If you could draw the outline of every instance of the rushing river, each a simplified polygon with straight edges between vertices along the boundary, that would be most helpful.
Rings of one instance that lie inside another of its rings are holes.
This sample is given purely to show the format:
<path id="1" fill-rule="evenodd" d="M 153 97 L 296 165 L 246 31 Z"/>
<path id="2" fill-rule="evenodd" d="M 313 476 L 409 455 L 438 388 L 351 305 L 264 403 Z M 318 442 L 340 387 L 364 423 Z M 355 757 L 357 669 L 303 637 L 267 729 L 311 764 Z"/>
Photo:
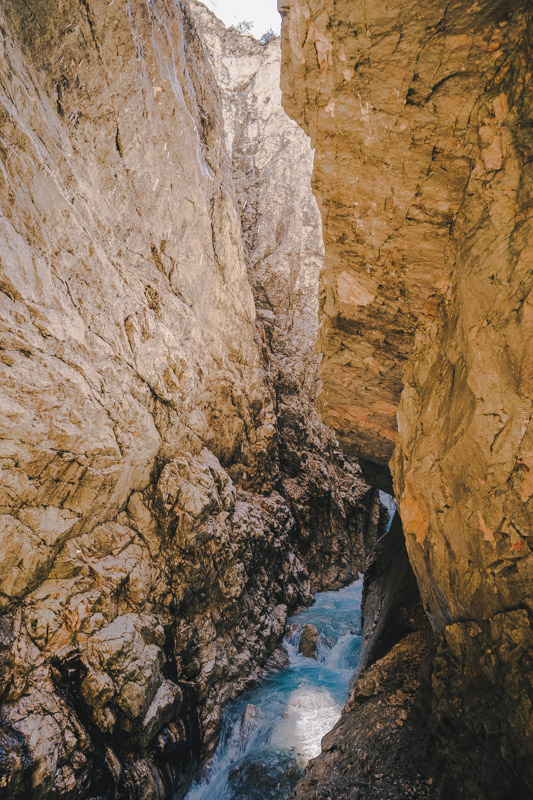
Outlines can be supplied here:
<path id="1" fill-rule="evenodd" d="M 336 724 L 348 694 L 349 683 L 355 666 L 360 645 L 360 613 L 362 581 L 358 581 L 341 591 L 318 593 L 314 605 L 288 620 L 288 633 L 283 644 L 291 663 L 284 670 L 267 676 L 251 690 L 229 705 L 225 710 L 220 741 L 214 756 L 207 768 L 202 781 L 191 789 L 186 800 L 287 800 L 307 761 L 320 753 L 321 738 Z M 317 658 L 307 658 L 298 653 L 301 626 L 311 622 L 320 632 Z"/>

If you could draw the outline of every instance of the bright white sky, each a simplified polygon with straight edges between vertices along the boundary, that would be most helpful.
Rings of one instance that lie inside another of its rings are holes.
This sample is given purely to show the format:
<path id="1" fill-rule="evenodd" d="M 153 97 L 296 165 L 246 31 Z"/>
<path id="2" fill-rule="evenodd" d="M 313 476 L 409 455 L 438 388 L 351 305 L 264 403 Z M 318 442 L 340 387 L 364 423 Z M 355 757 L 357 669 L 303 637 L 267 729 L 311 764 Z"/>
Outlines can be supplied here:
<path id="1" fill-rule="evenodd" d="M 277 35 L 280 31 L 281 17 L 277 10 L 277 0 L 203 0 L 228 27 L 239 23 L 244 20 L 250 20 L 255 24 L 251 33 L 258 38 L 268 30 L 272 28 Z"/>

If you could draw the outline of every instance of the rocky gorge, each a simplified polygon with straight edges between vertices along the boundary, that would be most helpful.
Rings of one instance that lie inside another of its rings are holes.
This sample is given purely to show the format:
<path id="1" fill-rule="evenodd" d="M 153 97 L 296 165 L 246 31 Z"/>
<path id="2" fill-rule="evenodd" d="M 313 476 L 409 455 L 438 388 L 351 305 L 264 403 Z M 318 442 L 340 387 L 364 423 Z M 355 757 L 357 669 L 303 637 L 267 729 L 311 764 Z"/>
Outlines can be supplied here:
<path id="1" fill-rule="evenodd" d="M 321 406 L 326 420 L 335 427 L 347 452 L 358 454 L 370 482 L 387 488 L 393 481 L 410 560 L 438 645 L 431 678 L 430 715 L 441 746 L 454 766 L 443 791 L 445 797 L 530 797 L 532 790 L 532 669 L 533 665 L 531 524 L 532 368 L 531 105 L 531 4 L 527 2 L 344 2 L 279 0 L 284 19 L 282 81 L 285 108 L 308 132 L 316 150 L 313 183 L 323 220 L 327 264 L 321 280 L 320 347 L 323 352 Z"/>
<path id="2" fill-rule="evenodd" d="M 288 610 L 309 602 L 311 589 L 343 585 L 362 568 L 365 537 L 375 536 L 380 514 L 376 493 L 365 484 L 356 463 L 345 458 L 314 407 L 318 385 L 315 347 L 318 273 L 323 263 L 320 219 L 310 188 L 311 152 L 306 136 L 282 112 L 279 85 L 279 41 L 265 47 L 234 33 L 241 60 L 225 84 L 216 77 L 197 30 L 198 6 L 157 2 L 59 2 L 27 5 L 2 3 L 2 284 L 2 367 L 1 666 L 0 793 L 6 797 L 171 797 L 186 785 L 197 761 L 213 750 L 223 704 L 256 678 L 282 635 Z M 302 200 L 290 212 L 281 202 L 275 227 L 269 220 L 280 183 Z M 254 191 L 242 181 L 256 182 L 260 159 L 267 160 L 270 178 Z M 232 119 L 227 92 L 240 98 Z M 265 138 L 248 141 L 254 126 Z M 288 150 L 275 147 L 281 135 Z"/>
<path id="3" fill-rule="evenodd" d="M 199 764 L 215 750 L 223 706 L 273 666 L 288 615 L 310 603 L 313 592 L 342 587 L 366 567 L 361 660 L 342 716 L 292 796 L 306 800 L 422 797 L 526 800 L 533 793 L 533 635 L 531 627 L 532 411 L 531 82 L 532 9 L 529 2 L 452 1 L 279 0 L 283 36 L 261 42 L 226 27 L 197 0 L 2 0 L 0 4 L 1 302 L 0 717 L 0 798 L 118 798 L 160 800 L 183 797 Z M 400 509 L 389 532 L 377 490 L 395 493 Z"/>

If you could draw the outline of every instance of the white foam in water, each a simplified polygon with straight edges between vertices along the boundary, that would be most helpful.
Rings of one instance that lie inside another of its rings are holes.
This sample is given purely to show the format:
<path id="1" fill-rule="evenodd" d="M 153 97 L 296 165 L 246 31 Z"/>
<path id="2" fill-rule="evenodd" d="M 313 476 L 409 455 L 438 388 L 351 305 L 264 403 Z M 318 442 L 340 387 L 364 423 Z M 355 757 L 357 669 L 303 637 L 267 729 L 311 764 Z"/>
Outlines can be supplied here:
<path id="1" fill-rule="evenodd" d="M 283 646 L 291 662 L 297 657 L 301 635 L 301 626 L 291 626 L 291 628 L 283 640 Z"/>
<path id="2" fill-rule="evenodd" d="M 323 688 L 310 685 L 300 687 L 291 694 L 285 713 L 274 729 L 271 738 L 272 745 L 279 748 L 293 751 L 302 765 L 306 764 L 308 760 L 320 754 L 321 750 L 321 741 L 324 735 L 332 729 L 340 717 L 342 708 L 335 700 L 329 691 Z"/>
<path id="3" fill-rule="evenodd" d="M 350 679 L 354 669 L 360 637 L 359 632 L 362 579 L 341 591 L 318 593 L 314 605 L 288 620 L 289 625 L 283 645 L 289 657 L 290 665 L 282 671 L 268 676 L 249 692 L 229 705 L 225 711 L 222 733 L 215 755 L 204 772 L 203 779 L 190 790 L 186 800 L 287 800 L 307 761 L 320 754 L 322 738 L 336 725 L 347 697 Z M 320 633 L 316 660 L 298 653 L 301 629 L 304 623 L 315 624 Z"/>
<path id="4" fill-rule="evenodd" d="M 353 665 L 350 666 L 349 661 L 350 656 L 354 639 L 354 633 L 348 633 L 341 636 L 331 649 L 326 659 L 327 665 L 332 669 L 344 670 L 348 669 L 353 672 Z"/>
<path id="5" fill-rule="evenodd" d="M 387 510 L 389 514 L 389 520 L 387 526 L 387 532 L 391 527 L 393 518 L 394 518 L 397 508 L 397 502 L 394 497 L 380 490 L 379 495 L 380 502 L 384 505 Z"/>

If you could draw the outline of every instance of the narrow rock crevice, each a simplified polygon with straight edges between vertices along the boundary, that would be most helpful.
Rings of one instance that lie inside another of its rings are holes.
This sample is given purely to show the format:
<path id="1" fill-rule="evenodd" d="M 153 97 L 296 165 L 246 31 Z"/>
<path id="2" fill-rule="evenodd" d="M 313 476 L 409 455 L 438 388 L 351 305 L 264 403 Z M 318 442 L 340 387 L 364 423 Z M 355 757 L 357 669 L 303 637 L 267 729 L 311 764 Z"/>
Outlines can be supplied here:
<path id="1" fill-rule="evenodd" d="M 7 0 L 0 10 L 6 37 L 0 59 L 0 134 L 7 154 L 0 177 L 2 286 L 11 287 L 2 297 L 2 491 L 0 495 L 0 619 L 11 633 L 2 639 L 2 797 L 67 797 L 168 798 L 183 795 L 198 763 L 214 751 L 223 705 L 259 677 L 283 634 L 288 612 L 309 603 L 315 589 L 341 587 L 364 566 L 364 538 L 373 539 L 377 526 L 374 497 L 355 462 L 346 459 L 316 411 L 318 357 L 314 353 L 318 280 L 323 258 L 320 221 L 310 187 L 312 153 L 305 135 L 282 112 L 279 88 L 280 40 L 263 45 L 224 29 L 200 5 L 88 0 L 25 5 Z M 223 71 L 215 39 L 238 54 L 232 75 Z M 302 205 L 287 203 L 297 190 Z"/>
<path id="2" fill-rule="evenodd" d="M 430 797 L 446 800 L 522 800 L 533 792 L 531 726 L 533 657 L 531 580 L 532 454 L 531 96 L 533 13 L 529 0 L 388 3 L 384 0 L 282 0 L 283 35 L 259 41 L 223 26 L 198 0 L 114 0 L 4 0 L 0 9 L 0 326 L 0 463 L 0 798 L 172 800 L 184 795 L 196 769 L 216 748 L 223 707 L 271 668 L 289 613 L 310 604 L 314 591 L 344 587 L 365 570 L 363 648 L 344 713 L 294 793 L 301 800 Z M 377 489 L 396 495 L 400 507 L 389 531 Z M 317 648 L 317 629 L 309 631 L 308 653 Z"/>

